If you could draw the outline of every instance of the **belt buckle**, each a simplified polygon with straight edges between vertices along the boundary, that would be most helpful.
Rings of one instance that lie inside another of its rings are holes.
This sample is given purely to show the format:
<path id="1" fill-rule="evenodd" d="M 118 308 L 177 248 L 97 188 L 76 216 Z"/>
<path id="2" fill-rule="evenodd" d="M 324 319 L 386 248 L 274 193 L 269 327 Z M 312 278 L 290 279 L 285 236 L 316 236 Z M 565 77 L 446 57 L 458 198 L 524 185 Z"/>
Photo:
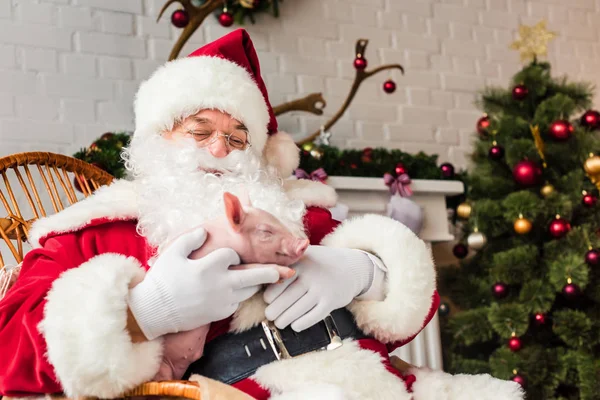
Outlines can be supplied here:
<path id="1" fill-rule="evenodd" d="M 263 330 L 271 348 L 277 359 L 277 360 L 294 358 L 289 352 L 283 341 L 279 330 L 272 321 L 265 320 L 261 323 Z M 339 336 L 337 327 L 333 318 L 329 313 L 322 321 L 325 325 L 330 340 L 330 344 L 320 349 L 328 351 L 336 349 L 342 346 L 343 342 L 340 336 Z"/>

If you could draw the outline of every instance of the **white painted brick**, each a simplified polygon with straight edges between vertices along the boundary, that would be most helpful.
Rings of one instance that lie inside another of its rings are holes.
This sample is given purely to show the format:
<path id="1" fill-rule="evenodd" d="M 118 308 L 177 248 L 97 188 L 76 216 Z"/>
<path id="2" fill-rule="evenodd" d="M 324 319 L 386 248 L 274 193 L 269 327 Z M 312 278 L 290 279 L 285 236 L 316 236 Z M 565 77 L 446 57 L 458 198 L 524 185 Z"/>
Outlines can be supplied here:
<path id="1" fill-rule="evenodd" d="M 441 144 L 458 145 L 459 143 L 459 132 L 457 129 L 449 128 L 439 128 L 435 134 L 436 142 Z"/>
<path id="2" fill-rule="evenodd" d="M 508 11 L 509 6 L 508 5 L 508 1 L 506 0 L 487 0 L 488 7 L 490 10 L 499 11 Z"/>
<path id="3" fill-rule="evenodd" d="M 12 11 L 11 2 L 9 1 L 3 1 L 1 2 L 0 3 L 0 18 L 4 18 L 8 19 L 11 18 Z"/>
<path id="4" fill-rule="evenodd" d="M 467 0 L 467 7 L 471 8 L 484 9 L 486 8 L 486 0 Z"/>
<path id="5" fill-rule="evenodd" d="M 395 63 L 406 64 L 405 67 L 409 66 L 408 65 L 409 59 L 408 55 L 410 50 L 398 50 L 383 48 L 385 49 L 380 49 L 381 61 L 386 64 Z M 427 54 L 422 52 L 421 52 L 421 54 Z"/>
<path id="6" fill-rule="evenodd" d="M 458 109 L 469 110 L 473 110 L 477 108 L 474 104 L 474 103 L 476 99 L 476 95 L 474 94 L 460 93 L 456 93 L 455 96 L 456 102 L 456 106 Z"/>
<path id="7" fill-rule="evenodd" d="M 304 93 L 323 92 L 325 85 L 323 77 L 315 75 L 298 75 L 298 85 L 300 93 Z"/>
<path id="8" fill-rule="evenodd" d="M 400 28 L 403 24 L 403 16 L 400 12 L 396 11 L 381 11 L 380 16 L 381 26 L 386 29 L 390 29 L 395 30 Z"/>
<path id="9" fill-rule="evenodd" d="M 277 92 L 285 94 L 292 94 L 297 92 L 297 88 L 295 75 L 269 75 L 266 80 L 266 84 L 268 88 L 275 89 Z"/>
<path id="10" fill-rule="evenodd" d="M 61 100 L 61 111 L 62 119 L 71 123 L 89 123 L 95 121 L 95 108 L 93 100 L 65 99 Z"/>
<path id="11" fill-rule="evenodd" d="M 562 33 L 568 38 L 580 39 L 587 40 L 596 40 L 598 35 L 595 27 L 586 26 L 570 24 L 562 27 Z"/>
<path id="12" fill-rule="evenodd" d="M 326 39 L 334 39 L 338 38 L 338 28 L 335 24 L 323 23 L 322 21 L 306 20 L 302 21 L 296 20 L 291 20 L 286 22 L 283 26 L 285 33 L 291 35 L 323 38 Z"/>
<path id="13" fill-rule="evenodd" d="M 429 106 L 431 103 L 431 97 L 430 90 L 426 89 L 416 88 L 408 88 L 409 103 L 414 106 Z"/>
<path id="14" fill-rule="evenodd" d="M 528 3 L 528 16 L 536 18 L 548 18 L 549 16 L 549 6 L 548 4 L 538 3 Z"/>
<path id="15" fill-rule="evenodd" d="M 447 55 L 442 55 L 434 54 L 430 56 L 431 62 L 432 70 L 442 72 L 446 72 L 453 71 L 454 67 L 452 57 Z"/>
<path id="16" fill-rule="evenodd" d="M 328 2 L 324 4 L 325 16 L 329 21 L 348 22 L 354 22 L 354 14 L 352 8 L 345 4 L 341 2 Z"/>
<path id="17" fill-rule="evenodd" d="M 267 51 L 269 50 L 268 35 L 264 33 L 260 32 L 252 32 L 252 39 L 254 46 L 257 51 Z"/>
<path id="18" fill-rule="evenodd" d="M 17 112 L 17 116 L 23 119 L 39 121 L 53 121 L 58 119 L 60 104 L 59 100 L 36 96 L 16 96 L 15 100 Z"/>
<path id="19" fill-rule="evenodd" d="M 427 154 L 438 154 L 439 156 L 438 161 L 441 163 L 445 161 L 445 153 L 447 150 L 447 146 L 443 145 L 436 144 L 422 143 L 421 142 L 417 143 L 406 143 L 390 142 L 387 148 L 396 148 L 400 149 L 405 152 L 415 154 L 421 151 L 425 152 Z"/>
<path id="20" fill-rule="evenodd" d="M 476 26 L 473 28 L 474 34 L 474 40 L 480 43 L 491 43 L 493 42 L 495 38 L 494 33 L 494 29 L 484 26 Z"/>
<path id="21" fill-rule="evenodd" d="M 93 77 L 97 75 L 96 70 L 96 58 L 94 55 L 82 54 L 66 54 L 61 57 L 61 70 L 65 72 L 68 75 L 75 75 L 80 76 Z"/>
<path id="22" fill-rule="evenodd" d="M 56 28 L 48 26 L 32 24 L 23 29 L 23 26 L 4 21 L 0 25 L 0 38 L 6 43 L 16 44 L 40 47 L 60 49 L 65 50 L 70 50 L 71 46 L 71 30 Z"/>
<path id="23" fill-rule="evenodd" d="M 12 116 L 15 114 L 14 103 L 14 99 L 11 93 L 1 93 L 0 91 L 0 116 Z"/>
<path id="24" fill-rule="evenodd" d="M 388 124 L 389 140 L 395 142 L 422 142 L 429 143 L 434 141 L 434 128 L 430 125 L 403 124 Z M 425 123 L 427 121 L 421 121 L 421 123 Z"/>
<path id="25" fill-rule="evenodd" d="M 495 63 L 490 63 L 485 61 L 477 60 L 476 65 L 478 74 L 487 77 L 496 78 L 499 76 L 499 72 L 498 65 Z"/>
<path id="26" fill-rule="evenodd" d="M 428 32 L 427 20 L 425 18 L 418 16 L 413 16 L 405 15 L 404 17 L 406 29 L 410 33 L 423 35 Z"/>
<path id="27" fill-rule="evenodd" d="M 460 57 L 454 57 L 453 60 L 455 73 L 456 72 L 459 74 L 469 75 L 471 74 L 476 75 L 475 61 L 471 59 Z"/>
<path id="28" fill-rule="evenodd" d="M 386 31 L 381 29 L 368 27 L 362 27 L 358 31 L 356 25 L 339 24 L 342 40 L 353 42 L 361 38 L 368 38 L 370 47 L 375 48 L 391 46 L 392 40 L 391 31 Z"/>
<path id="29" fill-rule="evenodd" d="M 147 40 L 148 45 L 149 57 L 156 60 L 165 61 L 170 53 L 173 47 L 174 42 L 172 40 L 168 39 L 153 38 Z M 189 54 L 184 46 L 184 48 L 181 54 Z"/>
<path id="30" fill-rule="evenodd" d="M 399 49 L 415 49 L 428 52 L 438 52 L 440 48 L 440 43 L 438 38 L 429 36 L 415 35 L 407 33 L 399 33 L 396 37 L 396 47 Z"/>
<path id="31" fill-rule="evenodd" d="M 449 109 L 454 108 L 454 95 L 450 92 L 439 90 L 432 90 L 431 93 L 431 105 L 436 108 Z"/>
<path id="32" fill-rule="evenodd" d="M 349 89 L 352 85 L 353 79 L 329 78 L 327 78 L 325 87 L 327 96 L 334 96 L 343 97 L 347 95 L 349 91 Z M 357 98 L 354 100 L 358 100 L 358 96 Z"/>
<path id="33" fill-rule="evenodd" d="M 469 8 L 462 6 L 451 5 L 445 4 L 433 4 L 434 18 L 438 20 L 453 22 L 460 22 L 472 24 L 476 24 L 478 21 L 478 11 L 475 9 Z"/>
<path id="34" fill-rule="evenodd" d="M 444 39 L 450 37 L 450 24 L 447 22 L 441 22 L 432 20 L 428 20 L 428 30 L 431 36 Z"/>
<path id="35" fill-rule="evenodd" d="M 281 59 L 283 71 L 287 73 L 300 73 L 312 75 L 319 74 L 326 76 L 336 76 L 336 67 L 334 61 L 321 58 L 309 58 L 286 54 L 281 56 Z"/>
<path id="36" fill-rule="evenodd" d="M 433 15 L 432 6 L 430 1 L 409 1 L 387 0 L 387 9 L 394 11 L 399 11 L 408 14 L 412 14 L 426 17 L 430 17 Z"/>
<path id="37" fill-rule="evenodd" d="M 322 57 L 326 54 L 325 41 L 324 39 L 316 38 L 300 38 L 300 54 L 303 56 L 309 56 Z"/>
<path id="38" fill-rule="evenodd" d="M 574 24 L 587 25 L 588 23 L 588 17 L 590 13 L 582 10 L 575 9 L 571 9 L 569 10 L 568 11 L 568 19 L 570 23 Z"/>
<path id="39" fill-rule="evenodd" d="M 46 2 L 58 4 L 69 4 L 69 1 L 71 0 L 41 0 L 42 2 Z"/>
<path id="40" fill-rule="evenodd" d="M 594 64 L 593 60 L 595 59 L 593 42 L 580 42 L 573 42 L 573 46 L 575 49 L 575 53 L 578 58 L 582 59 L 586 59 L 586 62 L 590 62 L 589 63 L 590 68 Z"/>
<path id="41" fill-rule="evenodd" d="M 134 77 L 139 80 L 144 80 L 148 78 L 155 72 L 157 68 L 163 64 L 163 63 L 157 60 L 133 60 Z"/>
<path id="42" fill-rule="evenodd" d="M 147 36 L 151 38 L 170 38 L 170 30 L 169 25 L 163 22 L 156 22 L 156 18 L 148 17 L 138 15 L 134 18 L 136 18 L 136 24 L 137 31 L 139 35 Z"/>
<path id="43" fill-rule="evenodd" d="M 430 107 L 420 107 L 402 106 L 402 122 L 405 124 L 422 124 L 425 120 L 429 124 L 445 124 L 448 122 L 447 117 L 447 110 Z"/>
<path id="44" fill-rule="evenodd" d="M 299 49 L 299 38 L 294 35 L 290 35 L 279 34 L 275 35 L 272 35 L 269 37 L 270 41 L 270 48 L 275 52 L 279 53 L 283 53 L 298 54 L 300 50 Z M 324 54 L 331 55 L 329 46 L 337 44 L 334 42 L 327 42 L 327 52 Z"/>
<path id="45" fill-rule="evenodd" d="M 278 117 L 278 123 L 279 129 L 288 132 L 299 132 L 300 128 L 299 117 L 287 114 Z"/>
<path id="46" fill-rule="evenodd" d="M 379 104 L 363 104 L 350 107 L 349 112 L 350 118 L 358 120 L 373 121 L 377 122 L 386 121 L 394 122 L 398 120 L 398 107 L 393 105 Z"/>
<path id="47" fill-rule="evenodd" d="M 108 33 L 113 33 L 127 35 L 133 33 L 133 16 L 129 14 L 120 13 L 114 12 L 107 11 L 103 12 L 99 12 L 98 15 L 100 19 L 100 26 L 102 31 Z"/>
<path id="48" fill-rule="evenodd" d="M 145 44 L 143 39 L 132 37 L 127 37 L 116 35 L 92 32 L 78 32 L 81 51 L 84 52 L 120 56 L 127 56 L 137 58 L 142 58 L 146 56 Z"/>
<path id="49" fill-rule="evenodd" d="M 73 142 L 73 126 L 69 124 L 54 122 L 41 122 L 26 120 L 3 120 L 0 125 L 0 140 L 18 140 L 24 142 L 32 142 L 35 146 L 29 150 L 42 150 L 41 146 L 46 144 L 59 143 L 67 144 Z M 40 144 L 40 135 L 42 135 L 44 144 Z"/>
<path id="50" fill-rule="evenodd" d="M 100 76 L 105 78 L 128 79 L 132 79 L 132 63 L 130 59 L 124 58 L 103 57 L 99 59 Z"/>
<path id="51" fill-rule="evenodd" d="M 378 9 L 373 7 L 371 5 L 367 6 L 352 6 L 353 20 L 356 21 L 360 21 L 361 26 L 376 27 L 378 24 Z"/>
<path id="52" fill-rule="evenodd" d="M 91 10 L 88 8 L 84 8 L 68 6 L 64 6 L 59 8 L 58 13 L 58 17 L 59 25 L 65 27 L 71 27 L 78 28 L 86 30 L 90 30 L 92 27 L 92 21 Z"/>
<path id="53" fill-rule="evenodd" d="M 325 53 L 327 57 L 336 58 L 340 60 L 346 60 L 351 63 L 354 59 L 354 52 L 355 48 L 351 44 L 343 42 L 337 42 L 327 41 L 326 44 L 326 53 Z"/>
<path id="54" fill-rule="evenodd" d="M 473 31 L 471 25 L 456 23 L 451 23 L 450 25 L 451 35 L 454 39 L 462 41 L 473 41 Z"/>
<path id="55" fill-rule="evenodd" d="M 436 89 L 441 87 L 440 82 L 440 75 L 436 73 L 425 71 L 406 71 L 406 75 L 403 81 L 405 80 L 410 83 L 410 87 L 421 87 L 425 88 Z"/>
<path id="56" fill-rule="evenodd" d="M 455 128 L 473 129 L 476 125 L 476 121 L 481 117 L 481 111 L 450 110 L 448 114 L 450 125 Z"/>
<path id="57" fill-rule="evenodd" d="M 138 14 L 142 14 L 142 4 L 141 0 L 125 0 L 127 1 L 119 0 L 75 0 L 75 4 L 85 6 L 106 10 Z"/>
<path id="58" fill-rule="evenodd" d="M 357 131 L 359 136 L 364 139 L 369 140 L 384 140 L 386 135 L 384 127 L 382 123 L 361 121 L 357 123 Z"/>
<path id="59" fill-rule="evenodd" d="M 90 99 L 112 99 L 114 90 L 112 82 L 106 80 L 81 77 L 75 77 L 60 75 L 44 75 L 42 78 L 45 93 L 53 97 L 64 97 Z"/>
<path id="60" fill-rule="evenodd" d="M 17 19 L 26 23 L 45 24 L 50 25 L 55 21 L 57 12 L 55 4 L 40 4 L 25 2 L 19 2 L 16 9 L 18 18 Z"/>
<path id="61" fill-rule="evenodd" d="M 483 11 L 482 14 L 482 18 L 483 26 L 494 28 L 513 29 L 517 29 L 519 21 L 514 15 L 507 12 L 493 11 Z"/>
<path id="62" fill-rule="evenodd" d="M 279 72 L 280 68 L 280 56 L 275 53 L 267 53 L 259 52 L 258 54 L 261 66 L 261 73 L 270 73 Z"/>
<path id="63" fill-rule="evenodd" d="M 429 59 L 429 55 L 425 52 L 420 51 L 416 50 L 407 50 L 407 67 L 415 69 L 429 69 L 430 65 Z M 397 62 L 399 61 L 394 61 Z"/>
<path id="64" fill-rule="evenodd" d="M 549 5 L 549 11 L 550 17 L 549 19 L 551 23 L 556 24 L 560 23 L 561 24 L 567 23 L 569 19 L 568 8 L 564 6 L 558 5 Z"/>
<path id="65" fill-rule="evenodd" d="M 16 64 L 15 46 L 9 45 L 0 44 L 0 68 L 11 68 L 15 67 L 17 63 Z"/>
<path id="66" fill-rule="evenodd" d="M 119 81 L 116 85 L 116 95 L 115 97 L 118 101 L 126 103 L 133 100 L 139 88 L 139 82 L 135 81 Z"/>
<path id="67" fill-rule="evenodd" d="M 512 30 L 498 29 L 495 30 L 496 41 L 497 43 L 504 44 L 504 43 L 508 44 L 513 42 L 515 37 L 514 36 L 514 31 Z"/>
<path id="68" fill-rule="evenodd" d="M 442 42 L 442 47 L 444 54 L 452 56 L 466 57 L 475 58 L 484 58 L 486 53 L 485 45 L 471 41 L 461 41 L 453 39 L 448 39 L 443 41 Z"/>
<path id="69" fill-rule="evenodd" d="M 155 20 L 159 12 L 162 8 L 165 3 L 164 1 L 160 0 L 143 0 L 143 8 L 145 15 L 155 16 Z"/>
<path id="70" fill-rule="evenodd" d="M 133 115 L 132 104 L 128 103 L 106 102 L 100 102 L 98 105 L 98 119 L 104 123 L 131 124 L 133 121 Z"/>
<path id="71" fill-rule="evenodd" d="M 518 52 L 514 50 L 509 49 L 507 45 L 502 45 L 489 44 L 487 47 L 487 52 L 489 61 L 496 62 L 502 62 L 507 61 L 514 62 L 518 62 L 520 58 Z"/>
<path id="72" fill-rule="evenodd" d="M 5 92 L 24 95 L 27 94 L 34 94 L 37 90 L 38 83 L 37 82 L 36 74 L 32 72 L 15 71 L 5 70 L 0 72 L 0 92 Z"/>
<path id="73" fill-rule="evenodd" d="M 475 92 L 483 88 L 484 84 L 484 79 L 480 77 L 476 76 L 461 75 L 449 74 L 444 74 L 442 79 L 443 83 L 443 89 L 450 90 L 460 92 Z"/>

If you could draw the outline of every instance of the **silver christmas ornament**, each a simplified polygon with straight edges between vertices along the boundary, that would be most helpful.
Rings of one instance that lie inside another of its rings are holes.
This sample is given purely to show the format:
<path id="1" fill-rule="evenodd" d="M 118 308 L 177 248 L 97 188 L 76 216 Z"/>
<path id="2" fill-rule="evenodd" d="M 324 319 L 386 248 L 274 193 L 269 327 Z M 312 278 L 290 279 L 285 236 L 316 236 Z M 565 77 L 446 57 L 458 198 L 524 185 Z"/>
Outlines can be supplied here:
<path id="1" fill-rule="evenodd" d="M 486 244 L 487 243 L 487 239 L 485 235 L 477 230 L 477 228 L 475 228 L 473 233 L 470 234 L 467 239 L 467 243 L 470 248 L 475 250 L 479 250 L 483 248 Z"/>
<path id="2" fill-rule="evenodd" d="M 324 126 L 321 126 L 319 135 L 313 142 L 315 145 L 320 146 L 329 146 L 330 142 L 331 133 L 327 132 L 324 130 Z"/>

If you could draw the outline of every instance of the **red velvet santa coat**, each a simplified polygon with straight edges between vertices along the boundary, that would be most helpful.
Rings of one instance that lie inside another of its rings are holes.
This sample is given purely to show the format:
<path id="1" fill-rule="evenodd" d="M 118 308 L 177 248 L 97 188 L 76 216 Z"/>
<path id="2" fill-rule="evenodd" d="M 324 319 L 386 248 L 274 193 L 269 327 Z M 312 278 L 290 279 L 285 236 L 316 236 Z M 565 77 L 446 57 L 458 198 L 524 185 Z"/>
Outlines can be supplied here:
<path id="1" fill-rule="evenodd" d="M 131 182 L 119 181 L 56 215 L 38 221 L 31 230 L 30 240 L 34 249 L 27 254 L 23 262 L 21 275 L 0 304 L 0 394 L 16 396 L 64 392 L 70 396 L 113 397 L 153 377 L 157 370 L 162 350 L 160 339 L 133 345 L 126 330 L 127 292 L 132 282 L 142 279 L 153 251 L 144 238 L 136 233 L 136 202 Z M 335 204 L 335 194 L 331 188 L 312 182 L 295 182 L 288 192 L 289 196 L 303 199 L 309 208 L 305 220 L 306 229 L 312 244 L 361 249 L 378 255 L 388 269 L 386 280 L 387 297 L 382 301 L 354 301 L 348 306 L 363 331 L 378 340 L 348 341 L 338 350 L 307 355 L 295 359 L 272 363 L 259 369 L 254 376 L 235 385 L 257 398 L 269 398 L 269 391 L 279 393 L 314 383 L 334 383 L 357 395 L 379 393 L 378 398 L 410 399 L 403 381 L 391 372 L 387 352 L 409 341 L 420 332 L 433 316 L 439 302 L 435 286 L 435 272 L 430 253 L 425 244 L 403 225 L 382 216 L 370 215 L 338 224 L 324 208 Z M 264 319 L 264 304 L 258 295 L 243 304 L 233 317 L 212 324 L 208 340 L 229 331 L 244 331 Z M 337 359 L 344 365 L 338 371 L 331 367 Z"/>

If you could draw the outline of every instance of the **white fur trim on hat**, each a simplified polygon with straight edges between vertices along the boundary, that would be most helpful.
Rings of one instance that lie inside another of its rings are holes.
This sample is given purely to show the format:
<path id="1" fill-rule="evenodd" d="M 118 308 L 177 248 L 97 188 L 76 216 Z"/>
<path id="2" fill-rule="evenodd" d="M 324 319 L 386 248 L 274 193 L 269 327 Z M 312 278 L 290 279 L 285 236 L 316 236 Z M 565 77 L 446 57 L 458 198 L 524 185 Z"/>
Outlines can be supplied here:
<path id="1" fill-rule="evenodd" d="M 292 175 L 293 171 L 299 166 L 300 160 L 300 150 L 290 134 L 280 131 L 268 137 L 263 153 L 265 160 L 268 164 L 274 167 L 282 178 L 286 178 Z"/>
<path id="2" fill-rule="evenodd" d="M 227 113 L 247 126 L 253 151 L 260 156 L 267 140 L 267 128 L 270 118 L 268 106 L 257 84 L 246 69 L 228 60 L 217 57 L 203 56 L 194 56 L 170 61 L 156 70 L 150 78 L 141 84 L 135 100 L 135 136 L 142 137 L 157 134 L 161 132 L 171 130 L 175 121 L 195 113 L 202 109 L 215 109 Z"/>

